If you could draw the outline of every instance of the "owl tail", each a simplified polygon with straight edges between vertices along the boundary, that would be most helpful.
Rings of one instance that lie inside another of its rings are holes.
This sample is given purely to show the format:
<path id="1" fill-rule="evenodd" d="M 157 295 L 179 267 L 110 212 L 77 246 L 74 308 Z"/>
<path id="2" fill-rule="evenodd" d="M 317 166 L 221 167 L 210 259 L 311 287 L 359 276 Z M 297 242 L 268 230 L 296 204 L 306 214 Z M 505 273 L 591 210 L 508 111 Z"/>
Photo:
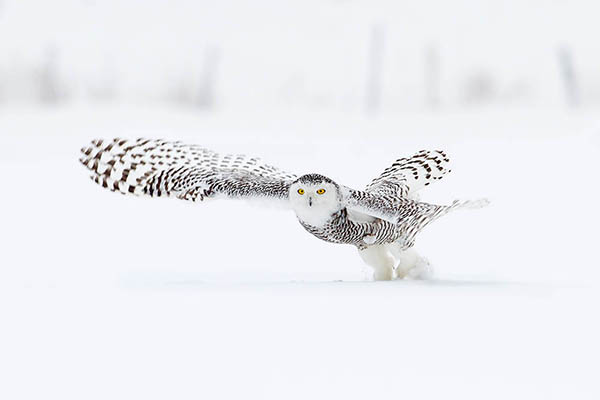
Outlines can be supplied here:
<path id="1" fill-rule="evenodd" d="M 454 200 L 451 205 L 447 206 L 441 206 L 429 217 L 433 220 L 436 220 L 441 217 L 447 214 L 456 210 L 472 210 L 479 209 L 485 207 L 490 204 L 489 200 L 485 198 L 473 200 Z"/>
<path id="2" fill-rule="evenodd" d="M 403 224 L 407 224 L 407 230 L 412 233 L 402 237 L 397 241 L 404 249 L 408 249 L 414 245 L 415 236 L 427 226 L 441 217 L 455 210 L 464 209 L 478 209 L 487 206 L 491 202 L 487 199 L 483 198 L 482 199 L 472 200 L 466 200 L 462 201 L 458 200 L 454 200 L 451 205 L 444 206 L 440 205 L 429 205 L 427 210 L 412 217 L 412 219 L 400 222 Z"/>
<path id="3" fill-rule="evenodd" d="M 454 200 L 452 204 L 448 206 L 449 208 L 448 212 L 459 209 L 479 209 L 488 206 L 491 202 L 485 198 L 480 198 L 482 199 L 470 200 L 461 201 L 459 200 Z"/>
<path id="4" fill-rule="evenodd" d="M 470 210 L 479 209 L 485 207 L 490 204 L 489 200 L 485 198 L 473 200 L 454 200 L 451 205 L 445 206 L 436 206 L 436 208 L 428 213 L 428 217 L 427 225 L 432 222 L 445 215 L 456 210 Z"/>

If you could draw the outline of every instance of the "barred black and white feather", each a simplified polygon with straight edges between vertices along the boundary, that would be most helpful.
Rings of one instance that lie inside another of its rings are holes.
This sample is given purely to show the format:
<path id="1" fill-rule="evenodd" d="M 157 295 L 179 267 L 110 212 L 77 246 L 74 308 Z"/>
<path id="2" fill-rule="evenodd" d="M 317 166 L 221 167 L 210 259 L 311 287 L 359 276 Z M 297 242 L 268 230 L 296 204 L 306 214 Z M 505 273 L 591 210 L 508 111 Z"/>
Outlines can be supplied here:
<path id="1" fill-rule="evenodd" d="M 449 159 L 446 153 L 440 150 L 431 151 L 423 150 L 410 157 L 397 159 L 392 165 L 385 169 L 383 173 L 372 181 L 365 189 L 369 193 L 394 197 L 398 198 L 405 197 L 411 197 L 419 190 L 442 178 L 451 171 L 449 168 Z"/>
<path id="2" fill-rule="evenodd" d="M 370 220 L 357 220 L 348 216 L 348 220 L 345 230 L 352 232 L 359 228 L 365 235 L 373 237 L 371 244 L 380 244 L 398 242 L 405 249 L 412 247 L 418 233 L 431 223 L 452 211 L 462 209 L 475 209 L 487 206 L 490 202 L 486 199 L 460 201 L 456 200 L 450 205 L 436 205 L 418 201 L 404 197 L 395 197 L 391 195 L 374 195 L 370 192 L 354 190 L 345 188 L 345 204 L 349 210 L 377 218 Z M 360 247 L 365 245 L 357 241 L 352 238 L 352 243 Z M 319 236 L 333 235 L 330 231 Z"/>
<path id="3" fill-rule="evenodd" d="M 80 160 L 90 171 L 92 180 L 105 188 L 125 194 L 144 195 L 155 197 L 171 196 L 186 200 L 199 201 L 219 195 L 234 198 L 265 197 L 279 199 L 287 199 L 289 186 L 296 176 L 264 163 L 258 158 L 241 155 L 223 155 L 199 146 L 161 140 L 140 139 L 130 140 L 116 138 L 110 141 L 96 140 L 81 150 L 83 154 Z"/>
<path id="4" fill-rule="evenodd" d="M 332 180 L 319 174 L 307 174 L 299 177 L 267 164 L 257 158 L 240 155 L 223 155 L 199 146 L 161 140 L 142 139 L 130 140 L 117 138 L 109 141 L 95 140 L 82 150 L 81 162 L 89 170 L 91 178 L 98 184 L 110 190 L 126 194 L 160 197 L 174 197 L 186 200 L 197 201 L 220 196 L 240 199 L 257 198 L 280 200 L 287 205 L 294 203 L 294 210 L 304 228 L 316 237 L 334 243 L 352 244 L 362 250 L 371 245 L 395 243 L 406 249 L 412 246 L 416 235 L 426 226 L 441 216 L 457 208 L 479 208 L 487 202 L 455 202 L 448 206 L 437 205 L 416 201 L 412 195 L 421 188 L 441 178 L 449 172 L 447 155 L 441 151 L 422 151 L 409 158 L 398 159 L 362 191 L 339 185 Z M 353 217 L 353 213 L 368 217 L 360 220 Z M 314 203 L 311 196 L 319 197 Z"/>

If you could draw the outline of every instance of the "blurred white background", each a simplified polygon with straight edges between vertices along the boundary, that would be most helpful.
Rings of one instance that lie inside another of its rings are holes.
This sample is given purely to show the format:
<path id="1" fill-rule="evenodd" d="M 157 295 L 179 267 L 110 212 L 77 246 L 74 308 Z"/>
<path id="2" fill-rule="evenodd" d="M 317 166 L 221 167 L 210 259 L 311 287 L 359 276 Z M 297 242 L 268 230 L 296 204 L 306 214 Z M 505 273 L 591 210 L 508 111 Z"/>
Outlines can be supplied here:
<path id="1" fill-rule="evenodd" d="M 59 0 L 51 2 L 2 0 L 0 11 L 0 58 L 0 98 L 4 104 L 124 102 L 159 103 L 200 108 L 239 109 L 274 107 L 362 111 L 370 89 L 378 107 L 394 112 L 437 104 L 453 108 L 475 103 L 497 104 L 561 105 L 570 100 L 592 105 L 600 103 L 600 57 L 597 52 L 595 8 L 587 1 L 479 1 L 459 0 L 450 2 L 424 1 L 415 4 L 408 2 L 328 1 L 279 2 L 275 1 L 129 1 Z"/>
<path id="2" fill-rule="evenodd" d="M 0 345 L 0 399 L 231 399 L 329 399 L 333 398 L 414 399 L 597 399 L 599 278 L 596 250 L 599 217 L 597 180 L 600 143 L 600 95 L 599 6 L 589 1 L 302 1 L 0 0 Z M 93 138 L 163 137 L 200 144 L 220 152 L 249 153 L 294 173 L 320 172 L 347 186 L 362 188 L 396 159 L 424 148 L 446 148 L 453 162 L 452 174 L 421 193 L 425 201 L 444 204 L 455 198 L 489 197 L 493 204 L 484 210 L 451 214 L 426 229 L 417 240 L 417 249 L 432 261 L 437 275 L 430 281 L 368 282 L 355 249 L 321 242 L 306 233 L 291 214 L 235 202 L 188 203 L 124 197 L 92 185 L 77 160 L 79 149 Z"/>

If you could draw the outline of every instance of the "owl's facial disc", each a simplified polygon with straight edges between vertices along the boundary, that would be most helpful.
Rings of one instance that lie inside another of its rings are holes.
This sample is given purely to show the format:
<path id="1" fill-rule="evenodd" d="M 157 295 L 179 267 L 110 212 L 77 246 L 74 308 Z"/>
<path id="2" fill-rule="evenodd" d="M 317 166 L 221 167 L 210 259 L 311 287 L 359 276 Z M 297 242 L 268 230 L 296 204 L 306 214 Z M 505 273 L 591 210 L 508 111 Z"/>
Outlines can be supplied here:
<path id="1" fill-rule="evenodd" d="M 341 209 L 339 190 L 338 186 L 334 182 L 327 178 L 316 174 L 309 174 L 301 177 L 291 185 L 289 196 L 292 207 L 296 213 L 297 217 L 305 223 L 315 226 L 320 226 L 327 222 L 333 214 Z"/>

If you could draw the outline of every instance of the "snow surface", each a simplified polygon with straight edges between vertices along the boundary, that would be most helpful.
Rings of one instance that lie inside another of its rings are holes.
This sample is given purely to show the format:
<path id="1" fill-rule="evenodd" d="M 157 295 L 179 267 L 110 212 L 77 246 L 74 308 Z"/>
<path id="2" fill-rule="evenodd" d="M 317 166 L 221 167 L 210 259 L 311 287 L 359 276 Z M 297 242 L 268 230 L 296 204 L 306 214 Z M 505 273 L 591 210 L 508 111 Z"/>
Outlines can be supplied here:
<path id="1" fill-rule="evenodd" d="M 5 107 L 0 114 L 0 399 L 353 399 L 567 399 L 598 399 L 599 275 L 597 262 L 599 121 L 595 110 L 515 109 L 402 113 L 374 118 L 318 112 L 222 113 L 203 114 L 169 109 L 100 106 L 41 109 Z M 397 158 L 423 148 L 444 148 L 453 160 L 452 174 L 421 193 L 424 201 L 448 203 L 455 198 L 491 198 L 492 204 L 484 209 L 457 212 L 442 218 L 417 237 L 417 248 L 436 267 L 434 281 L 367 282 L 356 249 L 321 242 L 305 232 L 291 213 L 226 200 L 193 205 L 182 201 L 132 198 L 105 191 L 93 184 L 77 161 L 79 148 L 93 138 L 114 136 L 180 139 L 220 151 L 255 155 L 295 173 L 319 172 L 350 187 L 362 187 Z"/>

